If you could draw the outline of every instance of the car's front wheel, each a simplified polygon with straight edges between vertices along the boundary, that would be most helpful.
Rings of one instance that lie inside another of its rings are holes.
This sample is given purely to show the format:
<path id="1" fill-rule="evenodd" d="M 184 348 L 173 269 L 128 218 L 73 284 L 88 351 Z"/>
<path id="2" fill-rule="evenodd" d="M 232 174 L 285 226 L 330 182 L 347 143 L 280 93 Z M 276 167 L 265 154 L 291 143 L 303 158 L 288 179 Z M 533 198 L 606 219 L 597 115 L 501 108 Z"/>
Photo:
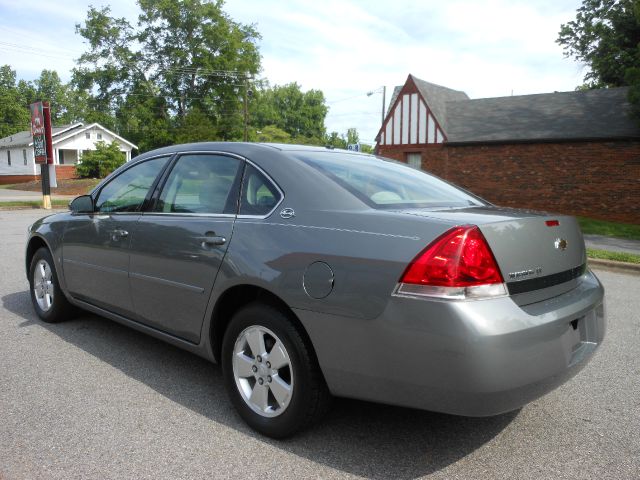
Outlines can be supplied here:
<path id="1" fill-rule="evenodd" d="M 32 302 L 38 316 L 44 321 L 50 323 L 56 323 L 67 319 L 72 312 L 72 307 L 64 295 L 60 287 L 52 256 L 47 248 L 42 247 L 36 251 L 31 261 L 29 278 L 30 284 L 30 290 Z"/>
<path id="2" fill-rule="evenodd" d="M 238 311 L 232 319 L 225 333 L 222 351 L 222 365 L 226 386 L 232 402 L 243 419 L 254 429 L 270 437 L 285 438 L 314 422 L 327 408 L 330 396 L 312 350 L 288 316 L 272 306 L 254 303 Z"/>

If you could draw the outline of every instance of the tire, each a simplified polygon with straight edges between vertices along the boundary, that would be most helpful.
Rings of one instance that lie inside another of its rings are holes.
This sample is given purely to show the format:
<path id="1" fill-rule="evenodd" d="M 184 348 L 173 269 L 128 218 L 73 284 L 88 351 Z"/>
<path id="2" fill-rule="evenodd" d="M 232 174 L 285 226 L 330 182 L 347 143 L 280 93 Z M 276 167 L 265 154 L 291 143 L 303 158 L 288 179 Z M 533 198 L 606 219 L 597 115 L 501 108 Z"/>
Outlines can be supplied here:
<path id="1" fill-rule="evenodd" d="M 42 247 L 35 252 L 31 262 L 29 272 L 29 276 L 30 292 L 32 303 L 37 314 L 44 322 L 51 323 L 56 323 L 69 319 L 73 311 L 72 307 L 65 296 L 60 287 L 54 263 L 51 254 L 47 248 Z"/>
<path id="2" fill-rule="evenodd" d="M 319 419 L 328 409 L 331 397 L 319 367 L 314 353 L 292 321 L 281 311 L 269 305 L 258 303 L 253 303 L 236 312 L 226 330 L 222 347 L 222 366 L 225 385 L 231 401 L 244 421 L 256 431 L 273 438 L 285 438 L 309 426 Z"/>

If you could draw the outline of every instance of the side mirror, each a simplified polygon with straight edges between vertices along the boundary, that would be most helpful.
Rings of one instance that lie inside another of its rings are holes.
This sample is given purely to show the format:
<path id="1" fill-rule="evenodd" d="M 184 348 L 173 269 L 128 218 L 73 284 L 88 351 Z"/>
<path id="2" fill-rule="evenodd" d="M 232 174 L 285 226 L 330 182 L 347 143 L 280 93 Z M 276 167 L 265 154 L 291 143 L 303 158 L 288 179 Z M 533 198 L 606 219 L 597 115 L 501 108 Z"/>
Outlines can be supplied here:
<path id="1" fill-rule="evenodd" d="M 83 195 L 75 198 L 69 205 L 69 209 L 74 213 L 94 213 L 94 205 L 92 197 L 89 195 Z"/>

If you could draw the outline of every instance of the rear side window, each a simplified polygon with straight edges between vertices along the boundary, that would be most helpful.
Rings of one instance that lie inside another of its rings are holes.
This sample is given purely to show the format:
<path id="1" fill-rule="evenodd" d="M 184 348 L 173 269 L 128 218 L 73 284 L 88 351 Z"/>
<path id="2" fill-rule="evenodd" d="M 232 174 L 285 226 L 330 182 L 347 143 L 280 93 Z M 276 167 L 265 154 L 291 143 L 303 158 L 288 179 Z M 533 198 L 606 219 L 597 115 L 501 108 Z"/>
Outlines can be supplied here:
<path id="1" fill-rule="evenodd" d="M 271 212 L 278 203 L 282 197 L 280 191 L 257 169 L 247 162 L 242 187 L 242 193 L 240 211 L 240 215 L 245 215 L 264 216 Z"/>
<path id="2" fill-rule="evenodd" d="M 171 171 L 164 186 L 154 211 L 169 213 L 235 214 L 237 206 L 237 185 L 236 180 L 241 162 L 235 158 L 219 155 L 199 154 L 181 155 Z"/>
<path id="3" fill-rule="evenodd" d="M 484 205 L 483 201 L 458 188 L 422 171 L 410 167 L 404 164 L 380 158 L 330 152 L 308 153 L 298 155 L 299 159 L 318 170 L 371 207 L 376 209 L 419 208 L 446 206 L 461 206 Z"/>

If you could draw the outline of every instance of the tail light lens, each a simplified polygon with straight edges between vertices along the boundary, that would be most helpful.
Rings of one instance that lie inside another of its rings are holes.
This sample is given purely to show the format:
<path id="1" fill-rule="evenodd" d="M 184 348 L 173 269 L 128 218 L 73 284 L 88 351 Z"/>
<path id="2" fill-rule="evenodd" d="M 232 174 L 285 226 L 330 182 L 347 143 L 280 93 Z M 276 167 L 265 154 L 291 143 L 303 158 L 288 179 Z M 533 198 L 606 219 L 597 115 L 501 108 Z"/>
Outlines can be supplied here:
<path id="1" fill-rule="evenodd" d="M 396 293 L 401 294 L 457 299 L 492 297 L 506 295 L 506 288 L 497 263 L 486 240 L 477 226 L 467 225 L 452 228 L 436 239 L 419 254 L 409 265 L 402 276 Z"/>

